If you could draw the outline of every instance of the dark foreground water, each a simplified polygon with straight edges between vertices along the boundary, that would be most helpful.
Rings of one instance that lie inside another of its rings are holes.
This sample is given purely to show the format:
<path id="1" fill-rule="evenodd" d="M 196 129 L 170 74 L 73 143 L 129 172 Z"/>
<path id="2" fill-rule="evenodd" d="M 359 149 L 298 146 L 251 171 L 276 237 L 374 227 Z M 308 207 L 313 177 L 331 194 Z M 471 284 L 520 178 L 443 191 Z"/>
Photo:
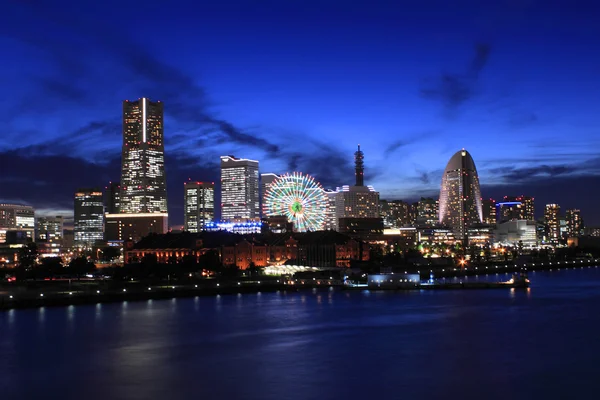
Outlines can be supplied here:
<path id="1" fill-rule="evenodd" d="M 528 290 L 493 290 L 405 292 L 317 292 L 239 295 L 0 312 L 0 399 L 329 399 L 545 399 L 596 398 L 600 397 L 600 268 L 530 274 L 534 285 Z"/>

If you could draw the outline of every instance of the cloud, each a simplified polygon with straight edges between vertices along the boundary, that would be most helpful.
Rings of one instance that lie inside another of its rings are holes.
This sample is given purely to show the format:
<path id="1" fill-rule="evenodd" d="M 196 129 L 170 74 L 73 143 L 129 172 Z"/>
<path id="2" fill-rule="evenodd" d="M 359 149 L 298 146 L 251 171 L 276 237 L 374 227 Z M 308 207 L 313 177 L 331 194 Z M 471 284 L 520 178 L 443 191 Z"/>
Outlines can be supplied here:
<path id="1" fill-rule="evenodd" d="M 439 77 L 428 80 L 422 86 L 420 92 L 422 97 L 436 101 L 440 101 L 447 111 L 454 111 L 463 104 L 475 96 L 479 76 L 488 63 L 491 47 L 488 43 L 476 43 L 474 47 L 474 55 L 469 65 L 465 71 L 461 73 L 441 73 Z"/>

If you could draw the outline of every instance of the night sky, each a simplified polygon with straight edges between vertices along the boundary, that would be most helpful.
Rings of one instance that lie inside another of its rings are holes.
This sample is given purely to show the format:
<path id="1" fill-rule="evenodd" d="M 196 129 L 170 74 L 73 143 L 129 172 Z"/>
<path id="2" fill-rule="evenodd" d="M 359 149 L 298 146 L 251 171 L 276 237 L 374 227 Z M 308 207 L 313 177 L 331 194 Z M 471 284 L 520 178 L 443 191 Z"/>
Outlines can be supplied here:
<path id="1" fill-rule="evenodd" d="M 463 147 L 470 151 L 478 168 L 484 198 L 523 194 L 535 196 L 538 216 L 547 202 L 558 202 L 563 209 L 579 206 L 588 225 L 600 223 L 597 197 L 600 193 L 600 8 L 591 1 L 320 1 L 111 1 L 4 1 L 0 14 L 0 102 L 0 201 L 32 203 L 41 213 L 73 215 L 73 192 L 79 187 L 103 186 L 120 178 L 122 100 L 143 97 L 164 101 L 168 196 L 171 224 L 182 224 L 184 180 L 218 180 L 220 154 L 260 160 L 261 172 L 280 173 L 298 171 L 312 174 L 327 188 L 353 183 L 352 157 L 358 142 L 365 153 L 365 181 L 381 192 L 381 198 L 413 200 L 422 195 L 437 197 L 443 169 L 451 155 Z"/>

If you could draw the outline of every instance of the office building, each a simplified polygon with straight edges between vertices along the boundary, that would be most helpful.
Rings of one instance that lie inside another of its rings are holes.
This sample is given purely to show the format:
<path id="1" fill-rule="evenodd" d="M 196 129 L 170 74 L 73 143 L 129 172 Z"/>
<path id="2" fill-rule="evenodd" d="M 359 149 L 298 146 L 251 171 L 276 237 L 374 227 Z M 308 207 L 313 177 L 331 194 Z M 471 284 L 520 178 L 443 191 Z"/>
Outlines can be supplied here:
<path id="1" fill-rule="evenodd" d="M 37 219 L 36 240 L 40 253 L 59 253 L 63 245 L 63 241 L 64 235 L 63 231 L 64 227 L 64 218 L 61 216 L 55 216 L 53 217 L 40 217 Z"/>
<path id="2" fill-rule="evenodd" d="M 565 214 L 567 215 L 565 216 L 567 227 L 567 233 L 568 237 L 580 237 L 583 233 L 583 229 L 584 225 L 581 216 L 581 211 L 578 209 L 568 209 Z"/>
<path id="3" fill-rule="evenodd" d="M 417 204 L 417 219 L 416 223 L 419 225 L 433 226 L 438 223 L 438 206 L 439 202 L 431 198 L 423 198 L 422 196 L 420 200 Z"/>
<path id="4" fill-rule="evenodd" d="M 150 234 L 162 234 L 168 232 L 168 217 L 166 213 L 143 213 L 133 214 L 120 213 L 116 214 L 106 214 L 105 238 L 109 245 L 120 245 L 129 240 L 136 242 L 140 240 L 144 237 Z"/>
<path id="5" fill-rule="evenodd" d="M 505 196 L 503 201 L 497 203 L 496 208 L 497 222 L 500 223 L 512 220 L 534 220 L 534 198 L 525 196 Z"/>
<path id="6" fill-rule="evenodd" d="M 105 212 L 111 214 L 115 214 L 120 212 L 120 190 L 121 190 L 119 182 L 111 182 L 105 187 L 104 194 L 104 198 Z"/>
<path id="7" fill-rule="evenodd" d="M 558 242 L 561 237 L 560 232 L 560 220 L 559 216 L 560 210 L 560 206 L 557 204 L 547 204 L 545 208 L 544 219 L 546 230 L 546 240 L 554 243 Z"/>
<path id="8" fill-rule="evenodd" d="M 496 206 L 496 201 L 493 199 L 486 200 L 482 200 L 482 209 L 483 223 L 489 225 L 494 225 L 497 223 Z"/>
<path id="9" fill-rule="evenodd" d="M 214 182 L 185 182 L 184 187 L 184 229 L 190 232 L 199 232 L 203 230 L 207 222 L 214 221 Z"/>
<path id="10" fill-rule="evenodd" d="M 324 230 L 332 230 L 336 231 L 339 229 L 337 216 L 336 211 L 336 204 L 338 191 L 330 190 L 325 190 L 325 194 L 327 197 L 327 201 L 325 213 L 325 217 Z"/>
<path id="11" fill-rule="evenodd" d="M 30 206 L 17 204 L 0 204 L 0 243 L 6 243 L 7 239 L 7 235 L 12 235 L 8 232 L 13 232 L 17 231 L 21 232 L 27 240 L 32 241 L 34 240 L 35 232 L 35 215 L 34 208 Z"/>
<path id="12" fill-rule="evenodd" d="M 123 101 L 123 131 L 122 162 L 120 196 L 120 213 L 134 214 L 141 213 L 167 213 L 167 201 L 164 155 L 163 104 L 159 102 L 152 102 L 146 98 L 142 98 L 136 101 Z"/>
<path id="13" fill-rule="evenodd" d="M 239 159 L 232 156 L 221 156 L 221 219 L 225 221 L 237 219 L 248 220 L 260 218 L 259 182 L 258 161 L 246 159 Z"/>
<path id="14" fill-rule="evenodd" d="M 100 189 L 80 189 L 75 193 L 74 206 L 74 244 L 79 247 L 86 248 L 91 248 L 99 241 L 104 240 L 104 212 L 103 195 Z"/>
<path id="15" fill-rule="evenodd" d="M 266 217 L 267 213 L 265 209 L 266 200 L 266 196 L 267 192 L 272 184 L 279 176 L 279 175 L 272 173 L 265 173 L 260 175 L 260 198 L 261 200 L 260 205 L 262 214 L 261 215 L 262 217 Z"/>
<path id="16" fill-rule="evenodd" d="M 483 219 L 483 215 L 479 180 L 475 164 L 472 157 L 467 151 L 463 149 L 452 156 L 443 172 L 439 203 L 439 222 L 443 225 L 450 227 L 454 232 L 458 240 L 465 240 L 467 235 L 467 228 L 473 224 L 482 223 Z"/>
<path id="17" fill-rule="evenodd" d="M 414 209 L 413 205 L 401 200 L 391 200 L 393 201 L 380 200 L 380 213 L 386 228 L 399 228 L 407 226 L 413 226 L 416 222 L 416 215 L 419 214 L 412 209 Z"/>

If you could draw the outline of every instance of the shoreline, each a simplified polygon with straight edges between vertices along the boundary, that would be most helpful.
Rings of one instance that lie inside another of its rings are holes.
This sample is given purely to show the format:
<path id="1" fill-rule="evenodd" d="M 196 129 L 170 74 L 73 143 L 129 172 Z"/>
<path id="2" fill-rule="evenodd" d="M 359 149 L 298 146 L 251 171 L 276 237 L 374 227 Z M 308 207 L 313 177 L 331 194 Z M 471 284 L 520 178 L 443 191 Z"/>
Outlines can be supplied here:
<path id="1" fill-rule="evenodd" d="M 338 283 L 326 284 L 284 284 L 272 277 L 265 277 L 263 282 L 241 282 L 237 280 L 214 281 L 197 284 L 173 285 L 143 285 L 138 282 L 134 283 L 124 282 L 120 283 L 112 282 L 113 288 L 100 287 L 101 282 L 97 282 L 95 287 L 67 289 L 54 285 L 54 281 L 39 281 L 40 284 L 53 285 L 45 289 L 41 288 L 22 291 L 16 290 L 10 291 L 0 295 L 0 312 L 15 309 L 46 307 L 52 307 L 133 301 L 162 300 L 176 298 L 188 298 L 200 296 L 230 295 L 237 294 L 249 294 L 263 292 L 295 292 L 316 289 L 344 289 L 344 285 Z M 444 278 L 457 278 L 482 275 L 492 275 L 502 273 L 510 273 L 523 270 L 530 271 L 549 271 L 567 269 L 573 270 L 587 268 L 598 267 L 596 259 L 585 262 L 559 262 L 518 265 L 501 265 L 482 267 L 471 267 L 466 269 L 450 268 L 439 270 L 432 270 L 436 279 Z M 399 288 L 394 290 L 438 290 L 434 288 L 413 287 L 415 288 Z M 421 275 L 422 280 L 427 280 L 428 272 L 422 270 Z M 363 290 L 374 290 L 364 286 Z"/>

